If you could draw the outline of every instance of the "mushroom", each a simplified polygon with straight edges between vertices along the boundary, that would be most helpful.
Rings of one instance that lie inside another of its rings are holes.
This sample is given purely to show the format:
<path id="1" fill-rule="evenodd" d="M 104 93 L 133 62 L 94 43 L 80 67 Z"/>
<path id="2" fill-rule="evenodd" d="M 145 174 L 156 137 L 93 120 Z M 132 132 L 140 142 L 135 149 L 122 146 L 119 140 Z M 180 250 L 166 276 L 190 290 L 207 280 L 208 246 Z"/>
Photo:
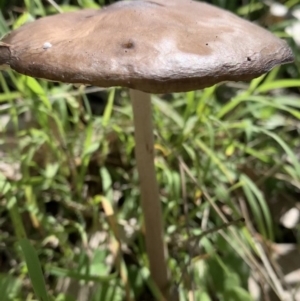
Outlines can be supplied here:
<path id="1" fill-rule="evenodd" d="M 84 10 L 45 17 L 21 27 L 6 36 L 0 44 L 0 65 L 8 65 L 17 72 L 39 78 L 70 83 L 79 83 L 103 87 L 120 86 L 129 88 L 133 109 L 136 145 L 135 150 L 141 190 L 142 209 L 144 217 L 146 246 L 151 274 L 155 282 L 165 295 L 169 280 L 166 261 L 166 250 L 163 238 L 163 225 L 158 186 L 155 175 L 152 119 L 150 93 L 184 92 L 204 88 L 225 81 L 249 80 L 267 72 L 277 65 L 293 61 L 293 54 L 285 42 L 258 26 L 240 18 L 229 12 L 205 3 L 187 0 L 138 0 L 134 1 L 121 1 L 98 10 Z"/>

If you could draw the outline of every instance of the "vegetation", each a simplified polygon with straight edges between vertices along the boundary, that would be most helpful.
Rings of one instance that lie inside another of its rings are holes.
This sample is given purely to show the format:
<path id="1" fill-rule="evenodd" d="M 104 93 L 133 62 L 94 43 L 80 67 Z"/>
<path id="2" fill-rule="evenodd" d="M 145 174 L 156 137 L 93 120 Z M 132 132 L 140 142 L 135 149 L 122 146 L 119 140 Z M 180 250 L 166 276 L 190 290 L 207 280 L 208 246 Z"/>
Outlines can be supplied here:
<path id="1" fill-rule="evenodd" d="M 160 296 L 149 276 L 143 236 L 135 158 L 131 107 L 127 90 L 119 88 L 105 90 L 95 87 L 77 87 L 30 78 L 10 71 L 0 73 L 0 287 L 2 301 L 30 300 L 81 301 L 153 300 Z M 286 228 L 279 219 L 289 208 L 299 208 L 300 186 L 300 153 L 299 48 L 292 37 L 288 36 L 286 29 L 297 21 L 292 16 L 300 0 L 281 1 L 288 12 L 285 17 L 272 16 L 267 1 L 254 0 L 250 1 L 215 0 L 210 2 L 229 9 L 243 17 L 257 21 L 288 41 L 295 52 L 296 63 L 276 68 L 268 74 L 247 83 L 228 83 L 193 92 L 153 96 L 154 120 L 156 131 L 156 165 L 164 211 L 165 235 L 169 250 L 169 266 L 174 287 L 178 292 L 181 300 L 213 301 L 264 300 L 296 300 L 296 286 L 287 283 L 274 256 L 275 246 L 280 243 L 299 244 L 299 227 Z M 28 21 L 41 16 L 56 13 L 54 2 L 37 0 L 12 1 L 0 0 L 0 36 Z M 63 11 L 102 6 L 104 1 L 82 0 L 75 1 L 64 0 L 56 2 Z"/>

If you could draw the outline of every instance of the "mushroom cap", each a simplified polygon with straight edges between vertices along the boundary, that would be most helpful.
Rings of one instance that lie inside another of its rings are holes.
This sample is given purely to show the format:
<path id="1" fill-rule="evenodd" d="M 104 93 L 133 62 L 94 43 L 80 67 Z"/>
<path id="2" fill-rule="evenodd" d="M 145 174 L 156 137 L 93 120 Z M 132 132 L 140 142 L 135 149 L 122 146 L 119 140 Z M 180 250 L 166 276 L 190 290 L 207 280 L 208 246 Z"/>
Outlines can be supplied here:
<path id="1" fill-rule="evenodd" d="M 88 84 L 102 87 L 119 86 L 127 87 L 153 93 L 181 92 L 199 89 L 225 81 L 249 80 L 271 70 L 276 65 L 293 61 L 293 54 L 285 42 L 264 29 L 229 12 L 205 3 L 187 0 L 138 0 L 136 1 L 121 1 L 98 10 L 84 10 L 45 17 L 25 25 L 7 35 L 0 43 L 0 65 L 7 65 L 20 73 L 35 77 L 56 81 Z"/>

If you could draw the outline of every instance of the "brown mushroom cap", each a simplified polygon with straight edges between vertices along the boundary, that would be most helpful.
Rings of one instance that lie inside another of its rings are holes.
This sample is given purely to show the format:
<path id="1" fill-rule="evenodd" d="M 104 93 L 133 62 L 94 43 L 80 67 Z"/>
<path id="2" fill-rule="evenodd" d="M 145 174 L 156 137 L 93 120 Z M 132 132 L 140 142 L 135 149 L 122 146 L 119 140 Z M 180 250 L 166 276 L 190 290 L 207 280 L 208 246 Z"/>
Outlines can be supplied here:
<path id="1" fill-rule="evenodd" d="M 0 44 L 0 65 L 6 64 L 18 72 L 35 77 L 70 83 L 81 83 L 104 87 L 115 86 L 127 87 L 153 93 L 179 92 L 200 89 L 224 81 L 250 80 L 270 70 L 276 65 L 293 61 L 293 55 L 286 43 L 267 31 L 226 11 L 205 3 L 187 0 L 139 0 L 137 1 L 122 1 L 99 10 L 85 10 L 46 17 L 25 25 L 6 36 Z"/>

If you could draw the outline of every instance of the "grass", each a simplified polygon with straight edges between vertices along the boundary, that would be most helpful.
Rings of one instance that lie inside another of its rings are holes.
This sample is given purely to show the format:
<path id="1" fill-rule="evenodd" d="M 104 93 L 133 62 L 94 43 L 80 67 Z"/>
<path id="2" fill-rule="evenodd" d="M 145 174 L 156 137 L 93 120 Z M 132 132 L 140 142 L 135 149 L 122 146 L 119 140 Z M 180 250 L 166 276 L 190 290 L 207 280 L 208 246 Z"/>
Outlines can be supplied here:
<path id="1" fill-rule="evenodd" d="M 0 74 L 0 111 L 1 117 L 0 156 L 0 290 L 3 301 L 29 300 L 82 301 L 153 300 L 160 295 L 149 276 L 141 223 L 138 182 L 135 162 L 132 117 L 128 91 L 118 88 L 104 90 L 93 87 L 80 87 L 37 80 L 8 71 Z M 169 262 L 174 288 L 178 290 L 181 301 L 190 300 L 204 301 L 255 300 L 247 285 L 251 276 L 259 288 L 260 296 L 257 300 L 268 300 L 268 288 L 282 301 L 286 292 L 292 296 L 293 288 L 285 282 L 271 254 L 274 243 L 292 242 L 298 245 L 299 229 L 283 229 L 277 213 L 283 203 L 295 207 L 300 195 L 299 131 L 300 126 L 299 77 L 299 51 L 291 38 L 287 38 L 296 55 L 296 63 L 278 68 L 250 83 L 229 83 L 194 92 L 153 96 L 156 143 L 156 165 L 164 211 L 165 236 L 169 249 Z M 55 8 L 38 0 L 15 2 L 16 6 L 25 9 L 21 11 L 0 0 L 0 36 L 30 19 L 56 12 Z M 269 9 L 262 1 L 249 1 L 242 7 L 235 1 L 210 1 L 249 18 L 263 20 Z M 78 2 L 60 1 L 60 8 L 65 11 L 86 7 L 96 7 L 104 3 L 83 0 Z M 268 26 L 279 35 L 285 36 L 284 30 L 292 20 L 284 20 Z M 282 1 L 290 9 L 300 4 L 298 0 Z"/>

